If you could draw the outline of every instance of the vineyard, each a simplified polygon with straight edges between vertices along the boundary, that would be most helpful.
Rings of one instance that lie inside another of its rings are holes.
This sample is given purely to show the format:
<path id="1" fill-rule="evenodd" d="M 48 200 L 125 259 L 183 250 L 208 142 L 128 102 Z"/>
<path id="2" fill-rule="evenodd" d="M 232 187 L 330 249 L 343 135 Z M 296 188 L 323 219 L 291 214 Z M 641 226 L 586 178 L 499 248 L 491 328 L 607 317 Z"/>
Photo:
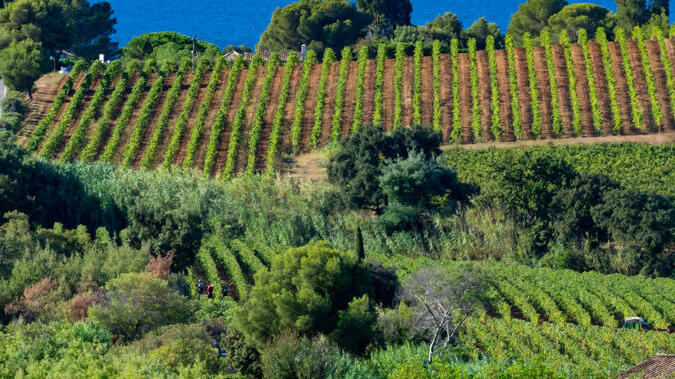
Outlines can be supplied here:
<path id="1" fill-rule="evenodd" d="M 247 63 L 242 57 L 228 63 L 222 58 L 212 69 L 201 63 L 193 69 L 187 61 L 177 67 L 158 67 L 150 61 L 144 65 L 94 64 L 88 68 L 78 64 L 69 76 L 63 77 L 51 105 L 39 108 L 43 113 L 28 118 L 41 120 L 38 125 L 26 124 L 21 132 L 26 149 L 37 155 L 67 162 L 76 160 L 113 162 L 121 166 L 146 169 L 176 165 L 227 178 L 237 173 L 273 171 L 282 155 L 305 152 L 351 134 L 363 125 L 378 125 L 386 130 L 418 124 L 442 131 L 445 142 L 463 143 L 645 133 L 675 130 L 675 47 L 673 41 L 656 33 L 654 40 L 638 28 L 629 33 L 618 32 L 615 42 L 608 42 L 605 32 L 599 29 L 596 41 L 589 41 L 584 30 L 580 31 L 578 44 L 572 44 L 564 33 L 560 45 L 551 45 L 547 33 L 541 37 L 545 47 L 535 46 L 533 39 L 525 35 L 523 48 L 516 48 L 507 35 L 505 51 L 496 50 L 490 38 L 485 51 L 477 51 L 475 41 L 469 41 L 468 53 L 459 53 L 457 41 L 451 42 L 449 54 L 443 54 L 437 42 L 427 57 L 421 44 L 415 45 L 413 56 L 407 56 L 402 45 L 389 58 L 383 45 L 372 60 L 367 49 L 335 51 L 328 49 L 322 58 L 310 52 L 303 61 L 292 53 L 284 65 L 276 55 L 265 61 L 260 56 Z"/>

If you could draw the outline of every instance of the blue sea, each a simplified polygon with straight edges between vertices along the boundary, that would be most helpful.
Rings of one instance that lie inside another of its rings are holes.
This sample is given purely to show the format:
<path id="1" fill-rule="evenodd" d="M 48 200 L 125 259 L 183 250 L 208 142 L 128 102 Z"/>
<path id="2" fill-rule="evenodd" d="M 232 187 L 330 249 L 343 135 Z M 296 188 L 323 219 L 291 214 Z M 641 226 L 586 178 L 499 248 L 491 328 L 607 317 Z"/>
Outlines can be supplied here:
<path id="1" fill-rule="evenodd" d="M 116 33 L 112 38 L 122 46 L 138 35 L 149 32 L 172 31 L 195 37 L 215 44 L 222 48 L 228 45 L 246 45 L 253 48 L 258 42 L 260 36 L 268 24 L 275 9 L 290 4 L 292 0 L 194 0 L 190 1 L 166 0 L 107 0 L 112 4 L 117 20 Z M 525 0 L 488 0 L 474 1 L 413 0 L 412 24 L 421 25 L 448 11 L 457 14 L 465 27 L 469 27 L 476 19 L 485 16 L 489 22 L 495 22 L 504 33 L 512 14 L 516 12 L 520 3 Z M 617 6 L 614 0 L 596 0 L 594 1 L 570 1 L 570 3 L 593 2 L 615 11 Z"/>

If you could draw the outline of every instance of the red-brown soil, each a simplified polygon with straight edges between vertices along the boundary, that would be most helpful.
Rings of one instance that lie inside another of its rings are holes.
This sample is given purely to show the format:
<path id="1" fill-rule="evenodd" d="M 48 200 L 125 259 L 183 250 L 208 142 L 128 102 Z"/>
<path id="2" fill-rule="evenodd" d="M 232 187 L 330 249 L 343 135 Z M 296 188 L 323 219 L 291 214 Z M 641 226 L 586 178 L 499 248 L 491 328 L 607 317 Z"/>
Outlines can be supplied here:
<path id="1" fill-rule="evenodd" d="M 506 52 L 501 50 L 495 52 L 496 63 L 497 67 L 497 76 L 500 95 L 500 105 L 499 109 L 501 121 L 501 126 L 503 131 L 499 141 L 514 141 L 515 139 L 512 126 L 513 115 L 512 111 L 508 63 Z"/>
<path id="2" fill-rule="evenodd" d="M 347 136 L 351 135 L 354 117 L 355 103 L 356 84 L 358 73 L 358 62 L 355 61 L 350 63 L 348 72 L 344 95 L 344 100 L 342 113 L 341 136 Z"/>
<path id="3" fill-rule="evenodd" d="M 479 77 L 486 79 L 479 81 L 479 92 L 481 115 L 481 134 L 480 139 L 483 141 L 488 141 L 492 140 L 491 125 L 491 118 L 492 114 L 491 107 L 491 87 L 488 58 L 486 51 L 478 51 L 476 55 L 477 63 L 477 70 Z"/>
<path id="4" fill-rule="evenodd" d="M 552 97 L 545 52 L 544 48 L 540 47 L 536 47 L 534 50 L 534 63 L 539 92 L 539 100 L 540 112 L 542 123 L 540 138 L 545 139 L 552 138 L 553 134 L 552 129 L 552 106 L 551 101 Z"/>
<path id="5" fill-rule="evenodd" d="M 225 89 L 229 75 L 229 70 L 225 70 L 214 94 L 202 133 L 199 146 L 195 155 L 194 165 L 192 166 L 200 170 L 203 169 L 207 146 L 208 146 L 212 127 L 221 105 L 224 95 Z M 243 89 L 243 83 L 248 72 L 248 71 L 244 69 L 239 74 L 239 84 Z M 235 92 L 234 101 L 231 103 L 234 105 L 241 91 L 239 86 Z M 221 136 L 221 147 L 224 137 Z M 227 125 L 231 125 L 228 121 Z M 226 126 L 225 130 L 228 130 Z"/>
<path id="6" fill-rule="evenodd" d="M 157 124 L 158 119 L 163 109 L 168 95 L 168 91 L 175 79 L 176 74 L 170 74 L 164 81 L 161 93 L 156 105 L 152 111 L 151 120 L 145 128 L 144 135 L 138 148 L 135 156 L 133 160 L 133 167 L 140 168 L 140 162 L 144 154 L 148 144 L 151 140 L 154 128 Z"/>
<path id="7" fill-rule="evenodd" d="M 321 77 L 322 65 L 316 65 L 311 69 L 310 75 L 308 92 L 301 124 L 301 132 L 300 136 L 301 146 L 308 148 L 312 130 L 314 123 L 314 113 L 317 102 L 318 85 Z"/>
<path id="8" fill-rule="evenodd" d="M 605 75 L 601 49 L 597 43 L 593 42 L 589 42 L 589 51 L 592 63 L 598 100 L 600 104 L 600 112 L 602 116 L 602 132 L 600 133 L 594 130 L 592 131 L 593 135 L 603 134 L 607 135 L 612 133 L 613 118 L 611 110 L 611 104 L 609 95 L 606 75 Z"/>
<path id="9" fill-rule="evenodd" d="M 238 149 L 236 163 L 235 161 L 236 172 L 241 172 L 245 171 L 247 165 L 249 137 L 255 113 L 260 101 L 260 96 L 266 72 L 266 68 L 261 68 L 259 71 L 254 89 L 251 94 L 251 98 L 249 102 L 244 123 L 242 129 L 241 137 Z"/>
<path id="10" fill-rule="evenodd" d="M 440 80 L 441 86 L 440 90 L 441 100 L 441 127 L 443 135 L 443 142 L 448 142 L 452 127 L 452 72 L 449 57 L 448 55 L 442 55 L 440 61 Z"/>
<path id="11" fill-rule="evenodd" d="M 261 130 L 259 142 L 257 147 L 255 169 L 257 172 L 264 170 L 266 166 L 266 159 L 269 146 L 269 141 L 274 119 L 279 103 L 279 97 L 283 83 L 284 69 L 280 67 L 277 71 L 271 87 L 269 101 L 263 126 Z"/>
<path id="12" fill-rule="evenodd" d="M 421 102 L 420 100 L 421 108 L 421 126 L 433 127 L 434 98 L 433 77 L 433 57 L 423 57 L 421 68 Z"/>
<path id="13" fill-rule="evenodd" d="M 610 53 L 612 60 L 612 69 L 617 85 L 617 100 L 620 110 L 622 122 L 621 133 L 628 133 L 632 134 L 633 130 L 632 121 L 632 109 L 627 81 L 623 65 L 623 60 L 621 50 L 619 45 L 615 43 L 611 43 L 609 46 Z"/>
<path id="14" fill-rule="evenodd" d="M 414 81 L 414 57 L 407 57 L 404 66 L 402 84 L 403 84 L 402 89 L 401 125 L 406 127 L 412 125 L 412 101 Z"/>
<path id="15" fill-rule="evenodd" d="M 174 106 L 174 111 L 172 112 L 162 139 L 156 151 L 156 154 L 153 161 L 152 167 L 155 167 L 159 165 L 163 162 L 163 158 L 173 135 L 178 118 L 183 109 L 183 105 L 187 97 L 187 93 L 194 75 L 194 71 L 184 76 L 180 94 Z"/>
<path id="16" fill-rule="evenodd" d="M 325 145 L 330 141 L 332 132 L 332 122 L 335 110 L 335 99 L 337 87 L 337 79 L 339 75 L 339 62 L 334 62 L 331 67 L 326 85 L 326 95 L 324 101 L 324 111 L 322 125 L 321 145 Z"/>
<path id="17" fill-rule="evenodd" d="M 574 64 L 574 68 L 577 80 L 577 96 L 579 100 L 579 105 L 581 116 L 581 127 L 582 135 L 586 137 L 594 134 L 588 131 L 593 131 L 592 111 L 590 101 L 588 78 L 586 72 L 585 60 L 581 46 L 577 45 L 572 45 L 570 48 Z"/>
<path id="18" fill-rule="evenodd" d="M 458 57 L 459 92 L 460 102 L 460 109 L 462 133 L 462 141 L 465 143 L 470 143 L 473 139 L 473 133 L 471 128 L 472 112 L 473 104 L 471 92 L 471 82 L 470 63 L 468 54 L 460 54 Z"/>
<path id="19" fill-rule="evenodd" d="M 636 44 L 631 41 L 627 41 L 627 45 L 629 57 L 633 70 L 635 81 L 635 87 L 638 99 L 644 116 L 645 130 L 644 132 L 650 130 L 654 124 L 654 120 L 651 108 L 651 100 L 646 83 L 641 55 Z"/>
<path id="20" fill-rule="evenodd" d="M 571 136 L 573 133 L 571 125 L 573 117 L 571 106 L 569 88 L 569 78 L 566 61 L 563 48 L 559 45 L 554 45 L 552 48 L 554 62 L 555 66 L 556 84 L 558 88 L 558 101 L 562 125 L 562 136 Z"/>
<path id="21" fill-rule="evenodd" d="M 203 76 L 200 85 L 200 89 L 197 95 L 193 108 L 190 113 L 186 127 L 181 138 L 180 146 L 173 163 L 178 165 L 182 165 L 185 158 L 187 148 L 193 128 L 195 122 L 200 108 L 204 100 L 206 93 L 206 89 L 210 79 L 210 73 L 206 72 Z"/>
<path id="22" fill-rule="evenodd" d="M 514 57 L 518 87 L 518 94 L 522 123 L 522 139 L 531 139 L 532 111 L 529 90 L 529 78 L 525 50 L 521 48 L 516 48 L 514 51 Z"/>
<path id="23" fill-rule="evenodd" d="M 392 129 L 393 125 L 393 118 L 395 99 L 395 85 L 394 81 L 395 73 L 395 59 L 386 59 L 385 66 L 383 84 L 383 98 L 382 121 L 382 125 L 383 129 L 388 131 Z"/>
<path id="24" fill-rule="evenodd" d="M 672 110 L 670 104 L 670 94 L 667 85 L 667 81 L 664 67 L 661 61 L 661 56 L 658 42 L 649 40 L 645 42 L 647 50 L 650 60 L 650 64 L 655 82 L 656 90 L 657 95 L 662 114 L 662 125 L 659 126 L 659 131 L 671 130 L 675 127 L 673 120 L 669 115 L 672 115 Z"/>
<path id="25" fill-rule="evenodd" d="M 363 120 L 363 125 L 372 125 L 372 118 L 374 107 L 375 82 L 376 76 L 376 72 L 377 64 L 370 64 L 366 66 L 366 75 L 364 83 L 364 97 Z"/>
<path id="26" fill-rule="evenodd" d="M 121 163 L 123 157 L 123 153 L 130 138 L 130 136 L 135 126 L 135 124 L 146 101 L 147 95 L 149 91 L 152 84 L 157 77 L 156 75 L 151 75 L 148 79 L 145 84 L 145 89 L 144 93 L 139 100 L 136 108 L 134 111 L 132 116 L 129 121 L 121 138 L 120 143 L 117 149 L 117 154 L 113 158 L 113 162 L 117 164 Z"/>
<path id="27" fill-rule="evenodd" d="M 213 172 L 216 176 L 225 168 L 226 163 L 232 127 L 236 114 L 240 107 L 241 97 L 245 84 L 246 78 L 248 75 L 248 70 L 241 70 L 237 82 L 235 89 L 225 121 L 225 125 L 219 143 Z M 221 95 L 219 100 L 213 108 L 219 108 L 223 96 Z M 200 163 L 202 164 L 194 166 L 200 169 L 203 168 L 203 157 Z"/>

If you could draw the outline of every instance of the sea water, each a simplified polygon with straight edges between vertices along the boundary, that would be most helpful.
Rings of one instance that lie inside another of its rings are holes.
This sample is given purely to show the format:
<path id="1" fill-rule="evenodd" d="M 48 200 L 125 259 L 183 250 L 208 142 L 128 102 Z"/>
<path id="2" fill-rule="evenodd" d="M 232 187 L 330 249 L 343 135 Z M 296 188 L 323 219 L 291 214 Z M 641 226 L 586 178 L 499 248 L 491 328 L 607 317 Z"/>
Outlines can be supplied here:
<path id="1" fill-rule="evenodd" d="M 229 45 L 246 45 L 252 48 L 258 43 L 260 36 L 267 26 L 275 9 L 290 4 L 293 0 L 193 0 L 189 1 L 163 0 L 107 0 L 112 4 L 117 20 L 116 33 L 112 38 L 123 46 L 135 36 L 149 32 L 172 31 L 192 36 L 215 44 L 222 48 Z M 490 22 L 497 23 L 502 32 L 505 32 L 512 15 L 525 0 L 488 0 L 474 1 L 412 0 L 413 7 L 412 20 L 413 24 L 420 25 L 432 20 L 444 12 L 452 12 L 456 14 L 467 29 L 477 19 L 484 16 Z M 592 2 L 616 11 L 615 0 L 590 0 L 588 1 L 571 1 L 569 3 Z"/>

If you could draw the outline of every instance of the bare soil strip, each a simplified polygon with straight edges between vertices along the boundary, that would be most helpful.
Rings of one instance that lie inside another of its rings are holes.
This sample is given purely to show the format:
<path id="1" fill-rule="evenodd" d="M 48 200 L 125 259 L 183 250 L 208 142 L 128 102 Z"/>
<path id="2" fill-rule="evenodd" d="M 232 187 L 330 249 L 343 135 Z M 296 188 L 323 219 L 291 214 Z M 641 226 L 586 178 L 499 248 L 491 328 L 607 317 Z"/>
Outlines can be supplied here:
<path id="1" fill-rule="evenodd" d="M 591 41 L 589 44 L 589 50 L 593 67 L 596 89 L 600 106 L 600 110 L 602 117 L 602 135 L 612 135 L 613 119 L 611 105 L 607 81 L 604 69 L 602 54 L 599 44 Z M 596 135 L 599 133 L 595 132 L 593 133 Z"/>
<path id="2" fill-rule="evenodd" d="M 284 153 L 290 152 L 291 148 L 290 143 L 290 127 L 293 120 L 295 108 L 295 101 L 299 86 L 303 68 L 303 64 L 298 64 L 295 68 L 291 80 L 291 85 L 289 93 L 289 100 L 286 106 L 286 111 L 281 132 L 281 137 L 280 152 L 283 156 Z M 337 76 L 331 80 L 331 81 L 335 81 Z M 335 88 L 334 84 L 332 88 Z"/>
<path id="3" fill-rule="evenodd" d="M 414 82 L 414 57 L 407 57 L 404 64 L 402 84 L 402 108 L 401 125 L 406 126 L 410 126 L 412 123 L 412 98 Z"/>
<path id="4" fill-rule="evenodd" d="M 57 151 L 56 158 L 60 158 L 61 155 L 77 126 L 80 122 L 85 110 L 89 107 L 94 93 L 96 89 L 100 84 L 103 78 L 103 72 L 101 72 L 97 78 L 93 81 L 89 89 L 86 91 L 85 96 L 79 110 L 76 115 L 72 118 L 70 124 L 67 128 L 62 142 Z"/>
<path id="5" fill-rule="evenodd" d="M 199 109 L 205 98 L 210 77 L 210 73 L 206 72 L 203 76 L 202 80 L 200 83 L 200 89 L 197 95 L 194 106 L 191 112 L 186 126 L 179 144 L 179 148 L 173 163 L 177 165 L 182 165 L 186 154 L 186 150 L 190 139 L 195 121 L 198 115 Z"/>
<path id="6" fill-rule="evenodd" d="M 473 139 L 471 126 L 472 110 L 471 82 L 470 63 L 468 54 L 458 54 L 458 67 L 460 99 L 460 108 L 462 135 L 462 143 L 471 143 Z"/>
<path id="7" fill-rule="evenodd" d="M 267 67 L 261 66 L 258 72 L 254 89 L 251 94 L 251 98 L 249 102 L 238 148 L 237 157 L 235 164 L 235 172 L 244 172 L 247 166 L 249 138 L 253 121 L 260 99 L 262 88 L 266 74 Z"/>
<path id="8" fill-rule="evenodd" d="M 279 66 L 272 84 L 269 101 L 264 122 L 260 134 L 260 138 L 256 153 L 256 159 L 255 168 L 256 172 L 262 172 L 266 167 L 266 158 L 269 147 L 269 140 L 275 115 L 279 102 L 279 96 L 283 82 L 284 68 Z"/>
<path id="9" fill-rule="evenodd" d="M 307 98 L 305 104 L 305 110 L 303 115 L 301 124 L 300 145 L 302 150 L 308 150 L 311 133 L 314 123 L 314 115 L 317 102 L 317 97 L 318 87 L 321 75 L 322 65 L 317 64 L 312 67 L 310 74 L 308 92 Z"/>
<path id="10" fill-rule="evenodd" d="M 155 167 L 159 165 L 163 162 L 166 151 L 173 135 L 176 123 L 182 110 L 183 104 L 185 102 L 190 84 L 194 75 L 194 70 L 184 76 L 183 82 L 181 86 L 180 94 L 177 100 L 163 136 L 162 140 L 157 148 L 152 167 Z"/>
<path id="11" fill-rule="evenodd" d="M 552 122 L 553 115 L 551 101 L 552 97 L 545 50 L 541 47 L 535 47 L 534 52 L 534 63 L 539 91 L 539 100 L 540 112 L 542 123 L 540 138 L 545 139 L 549 139 L 553 137 Z"/>
<path id="12" fill-rule="evenodd" d="M 643 111 L 645 124 L 645 130 L 640 132 L 643 133 L 651 130 L 652 125 L 654 125 L 654 120 L 651 105 L 651 101 L 646 82 L 644 69 L 640 52 L 636 44 L 631 41 L 627 41 L 628 52 L 635 79 L 635 87 L 640 104 L 640 108 Z"/>
<path id="13" fill-rule="evenodd" d="M 358 74 L 358 61 L 352 61 L 349 65 L 344 95 L 344 100 L 342 114 L 341 136 L 346 137 L 350 135 L 352 130 L 354 115 L 355 103 L 356 85 Z"/>
<path id="14" fill-rule="evenodd" d="M 123 153 L 130 138 L 133 128 L 147 99 L 148 94 L 152 84 L 157 77 L 157 73 L 149 76 L 145 84 L 144 90 L 131 116 L 123 134 L 120 139 L 120 143 L 112 160 L 116 164 L 120 164 L 123 158 Z"/>
<path id="15" fill-rule="evenodd" d="M 581 125 L 582 135 L 586 137 L 593 135 L 592 130 L 593 130 L 592 111 L 590 102 L 588 78 L 586 74 L 586 67 L 582 47 L 579 45 L 571 45 L 570 48 L 572 55 L 572 59 L 574 63 L 574 68 L 577 80 L 577 94 L 579 101 L 579 107 L 581 115 Z"/>
<path id="16" fill-rule="evenodd" d="M 388 131 L 393 128 L 393 118 L 395 98 L 394 88 L 395 64 L 395 59 L 387 59 L 385 62 L 384 78 L 383 83 L 383 97 L 382 120 L 382 126 L 384 130 Z"/>
<path id="17" fill-rule="evenodd" d="M 670 103 L 670 94 L 667 85 L 667 81 L 665 71 L 660 56 L 660 48 L 658 42 L 650 40 L 645 41 L 648 55 L 650 59 L 651 68 L 653 73 L 658 99 L 662 112 L 662 120 L 663 124 L 659 129 L 659 131 L 670 130 L 674 129 L 673 115 Z"/>
<path id="18" fill-rule="evenodd" d="M 479 80 L 479 93 L 481 113 L 481 137 L 483 141 L 487 141 L 494 140 L 491 131 L 492 116 L 491 105 L 491 88 L 489 66 L 487 52 L 483 50 L 484 51 L 477 51 L 476 57 L 477 63 L 477 71 L 480 78 L 484 78 L 483 80 Z"/>
<path id="19" fill-rule="evenodd" d="M 67 81 L 69 75 L 54 73 L 50 73 L 40 78 L 35 84 L 36 90 L 33 94 L 33 98 L 31 101 L 26 95 L 25 99 L 27 102 L 30 112 L 27 117 L 18 133 L 17 141 L 21 146 L 25 146 L 34 130 L 39 123 L 45 116 L 51 107 L 57 94 Z"/>
<path id="20" fill-rule="evenodd" d="M 335 109 L 335 100 L 337 88 L 337 81 L 339 74 L 339 66 L 340 62 L 336 61 L 331 66 L 326 84 L 326 95 L 324 101 L 324 112 L 322 116 L 322 132 L 320 140 L 320 145 L 325 146 L 330 141 L 332 130 L 332 121 Z"/>
<path id="21" fill-rule="evenodd" d="M 441 86 L 440 90 L 441 100 L 441 124 L 443 136 L 443 141 L 445 142 L 449 141 L 449 137 L 452 130 L 452 75 L 449 55 L 441 55 L 440 64 L 440 80 Z"/>
<path id="22" fill-rule="evenodd" d="M 136 155 L 133 160 L 133 167 L 138 169 L 140 166 L 140 162 L 151 139 L 154 129 L 157 125 L 159 117 L 163 109 L 170 89 L 177 75 L 174 73 L 165 78 L 162 89 L 157 103 L 152 112 L 151 120 L 148 124 L 144 133 L 144 135 L 137 150 Z"/>
<path id="23" fill-rule="evenodd" d="M 569 87 L 569 77 L 563 48 L 559 45 L 553 45 L 552 48 L 554 62 L 556 70 L 556 84 L 558 88 L 558 97 L 562 126 L 563 126 L 562 131 L 563 136 L 572 136 L 572 122 L 573 116 L 571 106 Z"/>
<path id="24" fill-rule="evenodd" d="M 434 100 L 433 75 L 433 57 L 429 56 L 424 58 L 423 56 L 421 68 L 421 102 L 420 100 L 421 108 L 421 126 L 433 127 Z"/>
<path id="25" fill-rule="evenodd" d="M 366 75 L 364 83 L 364 93 L 363 116 L 363 125 L 372 125 L 372 117 L 374 109 L 374 101 L 375 87 L 376 71 L 377 65 L 375 61 L 372 61 L 372 63 L 366 66 Z"/>
<path id="26" fill-rule="evenodd" d="M 223 135 L 221 136 L 216 154 L 216 162 L 214 166 L 213 175 L 219 175 L 222 171 L 226 163 L 229 145 L 229 139 L 233 122 L 236 114 L 241 102 L 241 97 L 248 74 L 248 69 L 242 69 L 237 79 L 237 83 L 230 106 L 228 110 L 228 114 L 225 120 L 225 125 L 223 131 Z M 221 101 L 222 103 L 223 94 L 221 94 L 217 102 L 214 102 L 215 113 L 217 114 Z M 200 163 L 197 167 L 204 168 L 203 164 L 204 158 L 202 158 Z M 225 83 L 228 79 L 223 79 L 223 93 L 224 91 Z M 214 114 L 212 118 L 216 118 Z"/>
<path id="27" fill-rule="evenodd" d="M 609 43 L 610 54 L 612 61 L 612 69 L 617 85 L 617 100 L 620 110 L 622 121 L 622 127 L 621 132 L 624 134 L 633 134 L 632 117 L 632 109 L 626 76 L 623 67 L 623 59 L 620 47 L 617 43 Z"/>
<path id="28" fill-rule="evenodd" d="M 529 80 L 527 62 L 525 50 L 521 48 L 514 48 L 514 58 L 518 88 L 518 94 L 522 123 L 522 139 L 531 139 L 532 112 L 531 101 L 529 91 Z"/>
<path id="29" fill-rule="evenodd" d="M 499 109 L 502 129 L 503 131 L 500 141 L 514 141 L 515 139 L 512 126 L 513 114 L 511 106 L 511 98 L 509 76 L 507 55 L 505 50 L 496 50 L 495 54 L 497 69 L 497 75 L 500 98 L 499 97 L 500 104 Z"/>

